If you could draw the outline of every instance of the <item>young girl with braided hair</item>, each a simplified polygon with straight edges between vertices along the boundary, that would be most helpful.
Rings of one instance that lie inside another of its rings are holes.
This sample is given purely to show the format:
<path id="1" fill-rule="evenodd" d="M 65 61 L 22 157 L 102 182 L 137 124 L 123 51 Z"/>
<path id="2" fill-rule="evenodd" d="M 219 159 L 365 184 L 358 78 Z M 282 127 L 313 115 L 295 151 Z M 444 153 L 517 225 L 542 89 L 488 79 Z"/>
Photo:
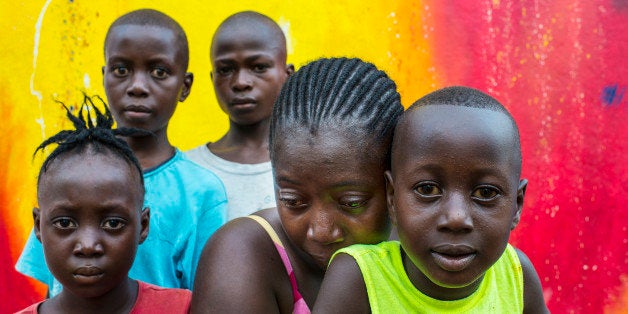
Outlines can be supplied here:
<path id="1" fill-rule="evenodd" d="M 107 107 L 102 113 L 90 98 L 86 95 L 83 104 L 75 117 L 66 106 L 68 117 L 74 125 L 75 130 L 64 130 L 46 140 L 37 148 L 36 153 L 52 144 L 59 144 L 45 160 L 39 173 L 37 185 L 38 207 L 33 209 L 35 235 L 42 245 L 46 262 L 50 271 L 62 286 L 61 292 L 50 299 L 38 302 L 19 313 L 133 313 L 162 311 L 170 313 L 186 313 L 191 299 L 191 292 L 183 289 L 166 289 L 129 278 L 128 273 L 133 263 L 138 246 L 145 240 L 148 234 L 150 209 L 144 207 L 144 183 L 140 164 L 127 144 L 120 136 L 151 135 L 148 131 L 126 128 L 112 129 L 113 119 Z"/>
<path id="2" fill-rule="evenodd" d="M 386 207 L 384 172 L 389 168 L 389 150 L 396 121 L 403 111 L 395 83 L 384 73 L 371 64 L 358 59 L 334 58 L 314 61 L 304 66 L 286 81 L 274 106 L 270 126 L 270 156 L 274 174 L 277 208 L 259 211 L 252 215 L 233 220 L 217 231 L 207 243 L 198 266 L 191 311 L 195 313 L 231 313 L 256 312 L 307 313 L 314 303 L 329 260 L 336 250 L 357 243 L 375 244 L 387 239 L 390 229 Z"/>

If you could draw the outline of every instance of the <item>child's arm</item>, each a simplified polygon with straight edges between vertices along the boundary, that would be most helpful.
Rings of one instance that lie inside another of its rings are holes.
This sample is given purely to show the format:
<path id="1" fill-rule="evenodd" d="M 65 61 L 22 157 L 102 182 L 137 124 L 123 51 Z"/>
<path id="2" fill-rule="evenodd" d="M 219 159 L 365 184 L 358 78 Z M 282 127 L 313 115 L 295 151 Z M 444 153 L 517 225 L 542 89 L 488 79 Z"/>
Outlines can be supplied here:
<path id="1" fill-rule="evenodd" d="M 332 260 L 327 270 L 314 307 L 313 312 L 318 313 L 370 313 L 370 306 L 365 283 L 360 269 L 354 258 L 347 254 L 339 253 Z"/>
<path id="2" fill-rule="evenodd" d="M 523 313 L 549 313 L 544 300 L 541 283 L 538 275 L 533 265 L 527 256 L 523 252 L 518 249 L 516 249 L 522 268 L 524 284 L 524 309 Z"/>
<path id="3" fill-rule="evenodd" d="M 291 299 L 291 288 L 286 289 L 287 296 L 280 296 L 277 291 L 277 284 L 284 282 L 289 283 L 288 276 L 271 239 L 259 225 L 254 220 L 247 218 L 238 218 L 228 223 L 218 230 L 207 242 L 200 258 L 195 278 L 191 308 L 191 313 L 281 313 L 279 299 Z"/>

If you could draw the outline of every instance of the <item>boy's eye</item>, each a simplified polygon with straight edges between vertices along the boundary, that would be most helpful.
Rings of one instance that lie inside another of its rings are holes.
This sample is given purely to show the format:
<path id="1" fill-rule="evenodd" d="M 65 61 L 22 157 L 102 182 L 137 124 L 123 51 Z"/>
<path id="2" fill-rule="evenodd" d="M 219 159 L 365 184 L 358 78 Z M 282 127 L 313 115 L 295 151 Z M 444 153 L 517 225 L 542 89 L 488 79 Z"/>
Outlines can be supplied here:
<path id="1" fill-rule="evenodd" d="M 472 197 L 475 199 L 485 201 L 489 201 L 494 199 L 500 195 L 500 191 L 496 188 L 487 186 L 483 186 L 475 189 L 472 194 Z"/>
<path id="2" fill-rule="evenodd" d="M 415 192 L 419 194 L 420 196 L 425 197 L 434 197 L 442 195 L 442 191 L 441 190 L 436 184 L 427 182 L 429 183 L 422 183 L 416 186 L 415 188 Z"/>
<path id="3" fill-rule="evenodd" d="M 110 218 L 105 220 L 102 224 L 102 228 L 108 230 L 118 230 L 123 228 L 126 224 L 124 220 L 119 218 Z"/>
<path id="4" fill-rule="evenodd" d="M 216 71 L 218 75 L 225 76 L 231 74 L 233 72 L 233 68 L 231 67 L 218 67 Z"/>
<path id="5" fill-rule="evenodd" d="M 261 73 L 266 71 L 270 66 L 266 64 L 256 64 L 253 66 L 253 70 L 257 73 Z"/>
<path id="6" fill-rule="evenodd" d="M 60 229 L 74 229 L 78 227 L 78 225 L 70 218 L 65 217 L 61 217 L 54 220 L 53 221 L 53 226 Z"/>
<path id="7" fill-rule="evenodd" d="M 167 78 L 169 74 L 168 71 L 162 68 L 155 68 L 152 70 L 151 71 L 150 75 L 156 78 L 161 79 Z"/>
<path id="8" fill-rule="evenodd" d="M 129 69 L 124 66 L 115 66 L 112 68 L 112 72 L 117 76 L 124 76 L 128 75 L 129 71 Z"/>

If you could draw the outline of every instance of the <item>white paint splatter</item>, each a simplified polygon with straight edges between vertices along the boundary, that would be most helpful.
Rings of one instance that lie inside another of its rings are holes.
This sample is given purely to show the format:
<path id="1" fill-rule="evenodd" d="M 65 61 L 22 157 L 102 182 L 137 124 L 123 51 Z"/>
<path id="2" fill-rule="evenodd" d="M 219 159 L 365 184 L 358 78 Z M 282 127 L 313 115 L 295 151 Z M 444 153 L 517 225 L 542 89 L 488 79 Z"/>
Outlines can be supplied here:
<path id="1" fill-rule="evenodd" d="M 86 90 L 90 88 L 91 82 L 90 78 L 88 73 L 85 73 L 83 79 L 84 86 Z"/>
<path id="2" fill-rule="evenodd" d="M 294 50 L 294 45 L 296 45 L 296 43 L 292 37 L 291 35 L 290 28 L 291 28 L 290 21 L 284 18 L 285 17 L 280 17 L 277 24 L 279 25 L 283 32 L 286 38 L 287 55 L 288 54 L 289 55 L 293 54 Z"/>
<path id="3" fill-rule="evenodd" d="M 42 101 L 42 96 L 41 91 L 35 90 L 34 85 L 35 74 L 37 67 L 38 51 L 40 40 L 41 29 L 43 21 L 44 16 L 48 7 L 52 0 L 47 0 L 41 10 L 37 21 L 35 25 L 34 47 L 33 50 L 33 70 L 30 79 L 30 93 L 38 99 L 38 104 L 40 115 L 40 117 L 35 121 L 40 125 L 42 134 L 42 139 L 45 139 L 45 124 L 43 116 Z"/>

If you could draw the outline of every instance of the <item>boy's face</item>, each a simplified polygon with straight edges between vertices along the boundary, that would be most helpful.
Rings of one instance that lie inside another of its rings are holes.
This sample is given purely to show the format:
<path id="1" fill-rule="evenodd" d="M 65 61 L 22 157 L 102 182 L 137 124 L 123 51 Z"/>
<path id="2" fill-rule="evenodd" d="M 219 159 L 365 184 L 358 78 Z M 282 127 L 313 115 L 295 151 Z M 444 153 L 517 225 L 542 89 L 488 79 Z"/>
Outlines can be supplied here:
<path id="1" fill-rule="evenodd" d="M 142 213 L 143 191 L 138 171 L 120 158 L 109 155 L 88 153 L 77 155 L 66 155 L 54 161 L 40 179 L 38 190 L 39 209 L 33 209 L 36 236 L 42 242 L 46 262 L 51 272 L 64 288 L 77 296 L 86 298 L 102 296 L 123 282 L 134 260 L 138 244 L 146 238 L 148 231 L 148 208 Z"/>
<path id="2" fill-rule="evenodd" d="M 103 68 L 105 92 L 113 115 L 119 126 L 140 128 L 157 133 L 165 131 L 179 101 L 184 101 L 189 94 L 192 81 L 192 73 L 186 73 L 185 60 L 174 32 L 168 29 L 155 26 L 127 25 L 122 25 L 112 28 L 105 48 L 106 64 Z"/>
<path id="3" fill-rule="evenodd" d="M 312 137 L 306 128 L 292 131 L 291 136 L 280 139 L 276 142 L 273 162 L 278 210 L 283 227 L 291 242 L 313 263 L 324 271 L 333 253 L 338 249 L 357 243 L 375 244 L 385 240 L 388 236 L 390 229 L 386 206 L 385 181 L 383 174 L 386 169 L 383 145 L 365 145 L 357 148 L 354 138 L 340 135 L 346 130 L 322 132 Z"/>
<path id="4" fill-rule="evenodd" d="M 222 110 L 229 115 L 230 120 L 234 123 L 240 125 L 251 125 L 269 119 L 272 112 L 272 108 L 284 82 L 293 70 L 292 66 L 287 66 L 285 49 L 279 44 L 277 38 L 266 38 L 265 33 L 252 29 L 245 31 L 240 28 L 219 31 L 212 44 L 211 59 L 213 69 L 212 78 L 217 98 Z"/>
<path id="5" fill-rule="evenodd" d="M 511 231 L 518 223 L 525 190 L 525 180 L 519 181 L 518 147 L 513 139 L 513 127 L 506 115 L 491 110 L 443 105 L 431 105 L 409 112 L 398 128 L 392 154 L 392 173 L 387 172 L 388 186 L 388 200 L 392 220 L 397 226 L 402 247 L 411 261 L 416 267 L 407 271 L 414 285 L 428 295 L 451 288 L 457 289 L 463 295 L 474 291 L 484 273 L 503 254 Z"/>

